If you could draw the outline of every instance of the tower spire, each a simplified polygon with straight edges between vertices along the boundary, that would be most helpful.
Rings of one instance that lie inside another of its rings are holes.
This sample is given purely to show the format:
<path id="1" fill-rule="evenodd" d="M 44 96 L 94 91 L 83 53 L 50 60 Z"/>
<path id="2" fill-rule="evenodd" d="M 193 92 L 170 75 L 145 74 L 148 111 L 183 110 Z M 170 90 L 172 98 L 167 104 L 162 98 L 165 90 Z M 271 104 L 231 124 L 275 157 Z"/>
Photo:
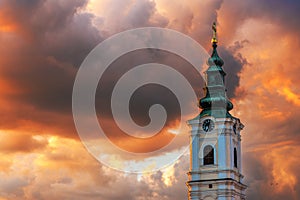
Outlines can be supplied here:
<path id="1" fill-rule="evenodd" d="M 205 73 L 207 74 L 206 86 L 204 89 L 206 94 L 204 98 L 200 99 L 199 106 L 203 109 L 200 116 L 204 116 L 209 115 L 207 116 L 222 117 L 231 117 L 229 111 L 233 109 L 233 104 L 229 100 L 226 95 L 225 81 L 225 77 L 226 73 L 223 70 L 222 66 L 224 65 L 224 61 L 219 57 L 217 50 L 217 45 L 218 41 L 217 36 L 217 29 L 215 21 L 212 26 L 213 34 L 212 41 L 211 39 L 213 50 L 211 56 L 208 60 L 207 63 L 209 67 Z"/>
<path id="2" fill-rule="evenodd" d="M 217 36 L 217 25 L 215 21 L 212 26 L 213 34 L 212 40 L 211 41 L 213 49 L 213 51 L 211 56 L 208 60 L 208 65 L 211 66 L 215 65 L 221 67 L 224 65 L 224 61 L 220 58 L 217 52 L 218 41 Z"/>

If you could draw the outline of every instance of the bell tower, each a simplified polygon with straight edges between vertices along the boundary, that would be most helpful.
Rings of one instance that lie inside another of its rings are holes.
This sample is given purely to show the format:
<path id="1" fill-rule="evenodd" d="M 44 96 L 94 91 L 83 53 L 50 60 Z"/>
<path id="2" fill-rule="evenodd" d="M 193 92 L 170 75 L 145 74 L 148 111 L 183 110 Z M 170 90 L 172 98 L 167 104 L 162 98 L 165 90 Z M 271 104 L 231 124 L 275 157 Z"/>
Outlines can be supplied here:
<path id="1" fill-rule="evenodd" d="M 239 119 L 231 115 L 229 111 L 233 109 L 233 105 L 226 96 L 225 79 L 226 74 L 223 70 L 224 61 L 219 56 L 217 52 L 217 33 L 216 22 L 212 27 L 213 31 L 212 46 L 212 54 L 207 63 L 209 67 L 205 73 L 206 75 L 205 96 L 199 102 L 199 106 L 202 110 L 200 114 L 195 118 L 187 121 L 191 129 L 190 134 L 190 170 L 188 173 L 189 181 L 187 182 L 188 190 L 188 196 L 189 200 L 245 200 L 245 192 L 246 186 L 242 182 L 243 177 L 242 173 L 241 152 L 241 135 L 240 133 L 244 126 Z"/>

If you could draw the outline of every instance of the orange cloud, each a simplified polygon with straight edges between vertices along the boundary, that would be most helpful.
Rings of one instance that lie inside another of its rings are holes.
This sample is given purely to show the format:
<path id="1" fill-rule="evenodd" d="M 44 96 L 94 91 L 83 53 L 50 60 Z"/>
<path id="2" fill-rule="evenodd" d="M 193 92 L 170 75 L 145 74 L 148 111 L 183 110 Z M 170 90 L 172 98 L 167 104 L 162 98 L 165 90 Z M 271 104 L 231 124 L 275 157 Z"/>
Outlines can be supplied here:
<path id="1" fill-rule="evenodd" d="M 284 87 L 286 88 L 279 89 L 279 93 L 286 97 L 287 101 L 292 102 L 294 105 L 299 106 L 300 106 L 300 94 L 297 94 L 292 91 L 289 87 Z"/>
<path id="2" fill-rule="evenodd" d="M 43 148 L 47 145 L 47 141 L 45 140 L 41 137 L 32 135 L 27 133 L 28 134 L 18 132 L 10 131 L 1 131 L 0 134 L 0 152 L 10 153 L 23 152 L 29 152 L 34 151 L 34 150 Z"/>
<path id="3" fill-rule="evenodd" d="M 300 150 L 300 149 L 297 143 L 293 141 L 284 141 L 286 142 L 281 142 L 273 144 L 261 146 L 252 150 L 251 153 L 258 155 L 261 162 L 267 171 L 267 176 L 269 176 L 268 180 L 264 180 L 261 186 L 267 191 L 272 192 L 272 196 L 276 196 L 278 194 L 286 193 L 288 190 L 296 199 L 295 188 L 298 183 L 298 173 L 293 166 L 300 158 L 297 152 Z"/>
<path id="4" fill-rule="evenodd" d="M 17 30 L 17 26 L 18 28 L 16 21 L 15 23 L 12 19 L 11 20 L 9 15 L 8 17 L 6 11 L 3 11 L 1 8 L 0 10 L 0 32 L 8 33 L 13 32 L 15 32 Z"/>

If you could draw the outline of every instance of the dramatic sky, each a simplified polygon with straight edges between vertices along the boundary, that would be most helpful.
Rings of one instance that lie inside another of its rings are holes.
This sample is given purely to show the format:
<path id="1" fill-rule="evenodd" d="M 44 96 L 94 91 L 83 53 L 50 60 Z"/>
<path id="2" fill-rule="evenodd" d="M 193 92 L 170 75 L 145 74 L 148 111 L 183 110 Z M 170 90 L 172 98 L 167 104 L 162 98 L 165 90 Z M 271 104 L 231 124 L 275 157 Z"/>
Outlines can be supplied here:
<path id="1" fill-rule="evenodd" d="M 102 41 L 115 34 L 128 29 L 152 26 L 173 29 L 188 35 L 210 52 L 211 25 L 214 20 L 218 23 L 219 37 L 219 54 L 224 59 L 228 94 L 235 107 L 231 113 L 241 119 L 246 128 L 242 131 L 243 171 L 248 188 L 246 193 L 249 200 L 262 200 L 266 199 L 279 200 L 284 199 L 293 200 L 300 199 L 300 153 L 300 82 L 299 78 L 300 62 L 300 11 L 300 2 L 296 0 L 185 0 L 29 0 L 0 0 L 0 200 L 94 199 L 107 200 L 121 199 L 126 200 L 178 200 L 187 199 L 186 174 L 189 167 L 189 154 L 185 154 L 173 165 L 151 174 L 136 175 L 120 172 L 104 166 L 91 156 L 80 141 L 74 125 L 72 114 L 72 88 L 78 68 L 89 52 Z M 171 129 L 176 123 L 178 115 L 176 101 L 168 101 L 176 97 L 164 90 L 153 85 L 140 91 L 139 95 L 132 99 L 132 115 L 136 123 L 142 125 L 149 123 L 149 118 L 145 116 L 150 105 L 160 100 L 170 111 L 166 130 Z M 133 52 L 133 54 L 118 59 L 104 78 L 109 82 L 119 76 L 118 66 L 131 67 L 142 62 L 152 61 L 149 52 Z M 108 128 L 112 124 L 105 109 L 105 98 L 109 89 L 97 91 L 97 108 Z M 181 69 L 182 73 L 191 79 L 200 98 L 202 94 L 200 77 L 196 77 L 190 72 L 184 72 L 180 66 L 188 64 L 173 56 L 175 60 L 167 62 Z M 181 133 L 182 137 L 188 138 L 188 133 Z M 116 142 L 120 142 L 120 138 L 114 136 Z"/>

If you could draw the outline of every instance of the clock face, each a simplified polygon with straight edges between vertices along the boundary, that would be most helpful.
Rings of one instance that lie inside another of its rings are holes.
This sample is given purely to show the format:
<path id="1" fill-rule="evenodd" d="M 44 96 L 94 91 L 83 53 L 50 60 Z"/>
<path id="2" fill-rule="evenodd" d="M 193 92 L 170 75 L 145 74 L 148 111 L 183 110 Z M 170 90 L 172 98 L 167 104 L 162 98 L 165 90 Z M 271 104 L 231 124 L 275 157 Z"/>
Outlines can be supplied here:
<path id="1" fill-rule="evenodd" d="M 209 132 L 209 131 L 213 130 L 214 126 L 214 122 L 210 119 L 206 119 L 203 123 L 202 127 L 205 132 Z"/>

